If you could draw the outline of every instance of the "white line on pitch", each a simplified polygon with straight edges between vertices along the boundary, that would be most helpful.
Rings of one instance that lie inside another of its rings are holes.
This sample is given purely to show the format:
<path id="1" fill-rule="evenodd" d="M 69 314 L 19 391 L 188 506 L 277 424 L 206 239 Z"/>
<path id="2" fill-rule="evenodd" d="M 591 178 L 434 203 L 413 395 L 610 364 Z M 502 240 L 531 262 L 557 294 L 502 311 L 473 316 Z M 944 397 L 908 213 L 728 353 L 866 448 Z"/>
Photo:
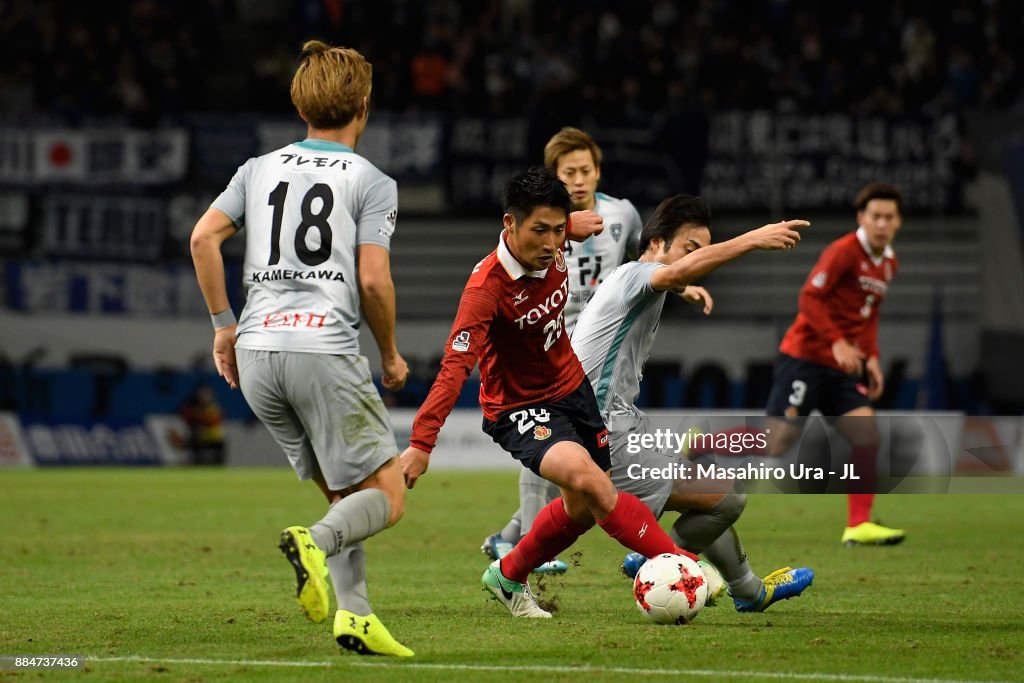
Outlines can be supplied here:
<path id="1" fill-rule="evenodd" d="M 422 669 L 472 671 L 559 673 L 616 673 L 641 675 L 692 676 L 738 678 L 766 678 L 790 680 L 841 681 L 855 683 L 1006 683 L 998 681 L 975 681 L 959 679 L 922 678 L 816 672 L 812 673 L 724 670 L 583 666 L 536 665 L 486 665 L 402 662 L 378 662 L 327 660 L 316 661 L 296 660 L 251 660 L 147 657 L 141 656 L 101 657 L 86 656 L 87 662 L 131 662 L 161 664 L 177 664 L 309 668 L 342 668 L 349 667 L 403 669 Z"/>

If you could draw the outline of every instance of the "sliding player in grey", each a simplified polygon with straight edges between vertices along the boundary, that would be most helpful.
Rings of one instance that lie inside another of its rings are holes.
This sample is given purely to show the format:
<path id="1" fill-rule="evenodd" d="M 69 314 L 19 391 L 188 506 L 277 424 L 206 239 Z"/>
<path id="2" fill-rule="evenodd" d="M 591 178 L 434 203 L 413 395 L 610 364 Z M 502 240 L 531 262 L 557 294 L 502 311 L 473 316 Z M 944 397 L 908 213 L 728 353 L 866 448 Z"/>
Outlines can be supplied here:
<path id="1" fill-rule="evenodd" d="M 636 496 L 658 516 L 668 509 L 682 513 L 669 533 L 675 543 L 690 552 L 701 553 L 721 571 L 738 612 L 761 612 L 776 601 L 799 595 L 813 580 L 813 570 L 782 568 L 761 579 L 753 574 L 733 526 L 745 506 L 745 495 L 733 489 L 733 482 L 698 482 L 638 476 L 645 468 L 662 470 L 673 463 L 680 464 L 677 453 L 638 449 L 630 454 L 627 441 L 631 433 L 650 433 L 645 414 L 635 406 L 643 371 L 656 335 L 667 291 L 678 292 L 724 263 L 750 251 L 789 249 L 801 240 L 796 228 L 808 225 L 806 221 L 790 221 L 765 226 L 720 244 L 710 245 L 710 210 L 702 198 L 679 195 L 662 201 L 640 235 L 641 259 L 622 265 L 607 278 L 582 313 L 572 334 L 572 345 L 591 382 L 610 437 L 613 485 Z M 645 558 L 629 555 L 626 564 L 638 568 Z"/>
<path id="2" fill-rule="evenodd" d="M 398 215 L 396 183 L 353 150 L 367 124 L 372 68 L 357 51 L 309 40 L 305 45 L 291 87 L 291 99 L 308 127 L 308 138 L 246 162 L 198 223 L 190 240 L 196 272 L 215 327 L 214 359 L 218 372 L 233 389 L 240 386 L 247 402 L 284 451 L 300 479 L 315 481 L 330 505 L 324 517 L 309 526 L 290 526 L 281 533 L 279 546 L 296 573 L 298 602 L 306 616 L 316 624 L 325 620 L 329 612 L 328 567 L 338 603 L 333 634 L 340 646 L 364 654 L 411 656 L 413 652 L 395 640 L 373 612 L 367 597 L 363 540 L 396 523 L 403 515 L 405 487 L 390 421 L 358 344 L 359 321 L 365 319 L 379 347 L 385 387 L 398 391 L 405 383 L 409 371 L 395 344 L 395 295 L 390 273 L 390 243 Z M 246 302 L 236 326 L 226 293 L 220 244 L 243 228 L 246 241 L 243 275 Z"/>

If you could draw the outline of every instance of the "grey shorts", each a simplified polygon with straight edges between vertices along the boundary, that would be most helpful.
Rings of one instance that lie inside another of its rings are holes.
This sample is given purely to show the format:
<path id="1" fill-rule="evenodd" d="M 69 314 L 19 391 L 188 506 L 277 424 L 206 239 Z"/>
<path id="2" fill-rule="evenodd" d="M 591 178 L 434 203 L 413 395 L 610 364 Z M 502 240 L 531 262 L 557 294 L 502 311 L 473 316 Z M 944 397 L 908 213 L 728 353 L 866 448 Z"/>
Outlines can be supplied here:
<path id="1" fill-rule="evenodd" d="M 300 479 L 309 480 L 319 468 L 330 490 L 341 490 L 360 483 L 399 452 L 388 414 L 371 378 L 367 359 L 360 355 L 340 355 L 252 350 L 237 348 L 236 354 L 242 392 L 250 407 L 282 448 Z"/>
<path id="2" fill-rule="evenodd" d="M 660 517 L 674 486 L 675 480 L 635 476 L 642 468 L 664 468 L 672 463 L 682 463 L 684 458 L 671 451 L 664 451 L 639 449 L 638 453 L 629 453 L 628 448 L 628 435 L 632 432 L 640 433 L 648 430 L 646 418 L 640 424 L 631 430 L 618 430 L 610 426 L 611 476 L 614 487 L 638 498 L 649 508 L 656 517 Z M 630 468 L 634 463 L 640 467 Z M 634 477 L 629 477 L 631 471 Z"/>

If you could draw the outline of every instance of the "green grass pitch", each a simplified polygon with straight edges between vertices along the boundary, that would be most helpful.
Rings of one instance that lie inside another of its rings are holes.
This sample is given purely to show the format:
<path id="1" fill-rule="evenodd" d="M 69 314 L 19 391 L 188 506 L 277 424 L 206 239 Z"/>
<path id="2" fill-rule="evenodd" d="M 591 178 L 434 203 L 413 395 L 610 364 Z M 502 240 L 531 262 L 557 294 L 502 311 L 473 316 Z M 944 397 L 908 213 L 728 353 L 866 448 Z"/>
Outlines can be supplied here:
<path id="1" fill-rule="evenodd" d="M 367 543 L 371 601 L 394 635 L 418 653 L 406 662 L 339 652 L 327 624 L 313 625 L 303 619 L 293 598 L 293 574 L 276 547 L 278 532 L 287 525 L 313 523 L 324 507 L 313 484 L 297 482 L 289 469 L 259 470 L 29 470 L 0 472 L 0 522 L 4 535 L 0 560 L 0 654 L 86 654 L 85 672 L 0 671 L 0 679 L 213 681 L 636 680 L 864 681 L 869 683 L 1024 680 L 1024 525 L 1021 495 L 915 495 L 879 497 L 875 510 L 885 520 L 908 529 L 908 541 L 899 547 L 846 549 L 839 544 L 845 512 L 845 499 L 835 496 L 753 495 L 738 527 L 756 571 L 763 575 L 784 565 L 813 567 L 818 577 L 803 597 L 777 604 L 764 614 L 741 615 L 728 606 L 706 609 L 693 625 L 666 628 L 647 623 L 633 605 L 629 582 L 617 572 L 625 550 L 595 529 L 574 548 L 568 575 L 544 582 L 541 595 L 558 606 L 554 620 L 514 620 L 480 590 L 479 578 L 487 563 L 477 547 L 515 508 L 516 473 L 429 472 L 409 496 L 405 520 Z"/>

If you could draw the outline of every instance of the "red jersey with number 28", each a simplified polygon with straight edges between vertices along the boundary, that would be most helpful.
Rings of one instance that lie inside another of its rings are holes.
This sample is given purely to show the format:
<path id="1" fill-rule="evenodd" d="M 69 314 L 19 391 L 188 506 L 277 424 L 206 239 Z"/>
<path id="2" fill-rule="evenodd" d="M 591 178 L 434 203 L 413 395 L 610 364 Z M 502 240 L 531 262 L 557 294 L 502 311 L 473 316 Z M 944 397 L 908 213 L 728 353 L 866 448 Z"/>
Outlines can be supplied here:
<path id="1" fill-rule="evenodd" d="M 583 381 L 585 374 L 564 330 L 564 308 L 568 295 L 568 276 L 563 252 L 559 250 L 552 265 L 542 271 L 528 271 L 513 257 L 506 244 L 503 234 L 496 250 L 476 265 L 465 287 L 453 327 L 446 345 L 440 371 L 414 421 L 410 445 L 429 452 L 435 445 L 438 432 L 452 409 L 464 383 L 479 360 L 481 381 L 479 399 L 485 418 L 495 420 L 505 411 L 537 403 L 557 401 L 575 391 Z"/>
<path id="2" fill-rule="evenodd" d="M 878 356 L 877 335 L 880 306 L 899 264 L 891 247 L 887 247 L 880 258 L 872 254 L 863 228 L 835 240 L 824 250 L 800 291 L 797 317 L 782 340 L 779 350 L 789 356 L 839 369 L 830 347 L 836 341 L 844 338 L 869 357 Z"/>

